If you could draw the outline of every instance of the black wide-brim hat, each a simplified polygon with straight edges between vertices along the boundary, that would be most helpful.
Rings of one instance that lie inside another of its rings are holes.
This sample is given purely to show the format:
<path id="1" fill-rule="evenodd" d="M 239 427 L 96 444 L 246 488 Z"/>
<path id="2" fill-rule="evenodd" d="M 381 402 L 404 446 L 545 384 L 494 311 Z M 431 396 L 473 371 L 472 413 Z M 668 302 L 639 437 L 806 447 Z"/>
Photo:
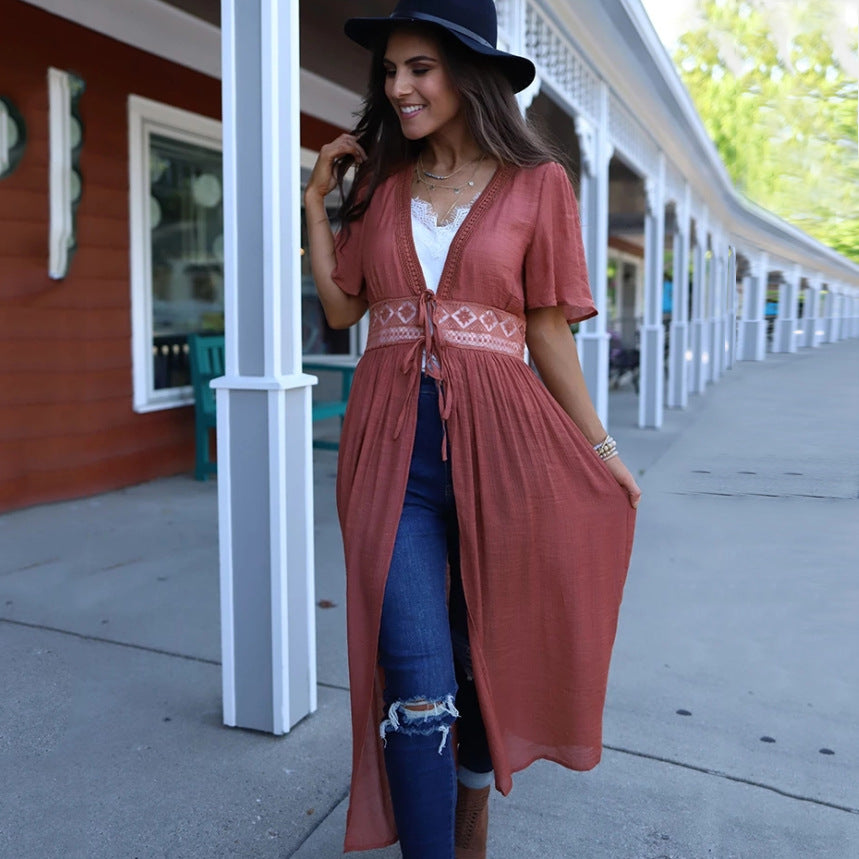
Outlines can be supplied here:
<path id="1" fill-rule="evenodd" d="M 348 18 L 344 28 L 347 36 L 366 49 L 373 50 L 387 37 L 393 27 L 399 24 L 420 23 L 441 27 L 472 51 L 493 59 L 510 82 L 515 92 L 519 92 L 531 84 L 536 74 L 535 66 L 529 59 L 497 50 L 497 15 L 493 0 L 401 0 L 389 17 Z"/>

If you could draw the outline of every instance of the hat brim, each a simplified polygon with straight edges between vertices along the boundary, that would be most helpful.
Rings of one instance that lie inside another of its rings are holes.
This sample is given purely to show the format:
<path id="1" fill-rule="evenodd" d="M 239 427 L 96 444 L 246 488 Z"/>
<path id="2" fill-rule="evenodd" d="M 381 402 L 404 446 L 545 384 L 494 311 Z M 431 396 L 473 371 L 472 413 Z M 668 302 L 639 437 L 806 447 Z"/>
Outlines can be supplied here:
<path id="1" fill-rule="evenodd" d="M 345 34 L 359 45 L 371 51 L 375 50 L 395 26 L 412 23 L 444 29 L 449 34 L 474 52 L 493 59 L 510 82 L 514 92 L 520 92 L 532 83 L 536 75 L 535 65 L 527 58 L 501 51 L 486 43 L 479 42 L 463 34 L 447 28 L 441 23 L 429 22 L 412 16 L 371 18 L 352 18 L 347 20 L 344 26 Z"/>

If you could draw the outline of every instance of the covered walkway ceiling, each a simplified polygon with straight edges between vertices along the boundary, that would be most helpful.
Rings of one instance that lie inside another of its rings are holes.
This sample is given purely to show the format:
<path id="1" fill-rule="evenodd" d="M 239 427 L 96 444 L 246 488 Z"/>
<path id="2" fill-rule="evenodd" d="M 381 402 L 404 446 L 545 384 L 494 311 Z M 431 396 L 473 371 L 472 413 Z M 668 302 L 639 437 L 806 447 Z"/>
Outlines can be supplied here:
<path id="1" fill-rule="evenodd" d="M 363 16 L 383 16 L 390 13 L 394 5 L 394 0 L 362 0 L 361 4 L 345 4 L 336 0 L 305 0 L 299 5 L 301 67 L 355 92 L 363 93 L 365 80 L 355 80 L 355 68 L 365 68 L 367 61 L 367 52 L 350 42 L 343 34 L 343 23 L 350 14 L 359 14 Z M 220 26 L 220 0 L 162 0 L 166 3 L 191 14 L 211 24 Z M 333 50 L 322 52 L 318 50 L 319 44 L 329 44 Z"/>

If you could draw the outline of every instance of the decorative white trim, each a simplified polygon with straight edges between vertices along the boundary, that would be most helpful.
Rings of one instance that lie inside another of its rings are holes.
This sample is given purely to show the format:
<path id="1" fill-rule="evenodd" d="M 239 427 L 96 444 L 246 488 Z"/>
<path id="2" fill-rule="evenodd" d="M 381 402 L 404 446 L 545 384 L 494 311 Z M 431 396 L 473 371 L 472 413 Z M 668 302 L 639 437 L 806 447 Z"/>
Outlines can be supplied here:
<path id="1" fill-rule="evenodd" d="M 130 284 L 131 294 L 132 336 L 133 407 L 136 412 L 149 412 L 193 403 L 193 392 L 190 386 L 156 391 L 154 387 L 152 354 L 152 278 L 149 239 L 151 227 L 149 142 L 152 132 L 221 152 L 221 122 L 131 94 L 128 99 L 129 143 Z"/>
<path id="2" fill-rule="evenodd" d="M 579 145 L 581 168 L 582 172 L 593 178 L 597 177 L 600 166 L 598 162 L 598 145 L 597 130 L 593 123 L 584 117 L 584 115 L 576 118 L 575 126 Z"/>
<path id="3" fill-rule="evenodd" d="M 49 109 L 49 151 L 50 215 L 49 240 L 49 276 L 53 279 L 63 279 L 67 273 L 69 261 L 69 248 L 73 240 L 72 183 L 71 108 L 71 76 L 66 72 L 53 68 L 48 69 Z"/>
<path id="4" fill-rule="evenodd" d="M 540 78 L 568 102 L 577 114 L 584 114 L 596 123 L 599 119 L 600 107 L 600 79 L 567 34 L 549 14 L 532 2 L 528 2 L 525 9 L 524 38 L 521 48 L 535 63 Z"/>
<path id="5" fill-rule="evenodd" d="M 534 100 L 541 92 L 543 84 L 542 78 L 537 74 L 531 84 L 523 90 L 518 93 L 516 97 L 521 111 L 523 115 L 528 111 Z"/>
<path id="6" fill-rule="evenodd" d="M 0 99 L 0 177 L 7 170 L 11 163 L 10 154 L 11 144 L 9 132 L 9 127 L 12 121 L 4 102 Z"/>
<path id="7" fill-rule="evenodd" d="M 317 384 L 317 376 L 301 373 L 282 376 L 238 376 L 226 375 L 213 380 L 209 385 L 214 389 L 224 389 L 254 391 L 283 391 L 297 389 Z"/>
<path id="8" fill-rule="evenodd" d="M 644 177 L 655 174 L 658 169 L 660 151 L 656 143 L 635 115 L 619 97 L 616 93 L 612 92 L 609 104 L 609 137 L 617 152 L 623 155 L 632 167 Z"/>
<path id="9" fill-rule="evenodd" d="M 216 78 L 220 77 L 220 32 L 219 28 L 177 8 L 157 0 L 23 0 L 30 4 L 131 46 Z"/>

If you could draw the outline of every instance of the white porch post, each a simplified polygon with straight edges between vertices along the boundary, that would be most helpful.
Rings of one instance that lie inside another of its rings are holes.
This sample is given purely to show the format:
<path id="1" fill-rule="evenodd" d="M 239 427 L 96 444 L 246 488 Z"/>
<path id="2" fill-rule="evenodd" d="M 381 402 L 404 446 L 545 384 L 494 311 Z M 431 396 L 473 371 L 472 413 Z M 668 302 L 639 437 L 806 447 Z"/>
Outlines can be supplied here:
<path id="1" fill-rule="evenodd" d="M 688 320 L 689 316 L 689 259 L 691 190 L 686 183 L 683 201 L 676 201 L 677 227 L 673 243 L 673 279 L 672 314 L 669 341 L 669 376 L 667 396 L 668 407 L 685 408 L 688 404 L 688 368 L 687 355 L 689 336 Z"/>
<path id="2" fill-rule="evenodd" d="M 859 295 L 857 295 L 855 286 L 850 291 L 850 337 L 859 337 Z"/>
<path id="3" fill-rule="evenodd" d="M 665 218 L 665 156 L 660 152 L 658 171 L 656 177 L 648 177 L 645 183 L 646 212 L 645 217 L 645 268 L 644 291 L 644 318 L 640 340 L 641 355 L 640 364 L 639 427 L 661 428 L 663 421 L 664 386 L 664 356 L 665 334 L 662 317 L 664 266 Z"/>
<path id="4" fill-rule="evenodd" d="M 221 0 L 224 123 L 226 375 L 212 384 L 217 389 L 223 700 L 223 723 L 282 735 L 316 707 L 316 683 L 311 432 L 311 386 L 316 380 L 301 373 L 299 98 L 298 4 L 269 0 Z"/>
<path id="5" fill-rule="evenodd" d="M 694 247 L 690 334 L 690 350 L 692 358 L 689 376 L 689 392 L 702 393 L 706 385 L 706 379 L 704 374 L 705 336 L 704 303 L 704 288 L 707 258 L 706 245 L 706 217 L 696 222 L 696 243 Z"/>
<path id="6" fill-rule="evenodd" d="M 803 307 L 803 313 L 801 326 L 803 330 L 802 345 L 806 347 L 818 346 L 816 332 L 818 325 L 818 310 L 820 302 L 820 282 L 819 277 L 809 275 L 806 279 L 807 283 Z"/>
<path id="7" fill-rule="evenodd" d="M 768 276 L 768 254 L 760 253 L 752 262 L 752 274 L 744 279 L 744 296 L 742 317 L 739 332 L 739 360 L 748 360 L 763 361 L 766 355 L 766 328 L 765 313 L 766 291 Z"/>
<path id="8" fill-rule="evenodd" d="M 709 358 L 705 365 L 704 373 L 707 382 L 716 382 L 720 378 L 724 356 L 724 286 L 723 282 L 724 272 L 722 257 L 722 242 L 718 235 L 714 233 L 713 248 L 708 269 L 708 281 L 707 334 Z"/>
<path id="9" fill-rule="evenodd" d="M 859 337 L 859 295 L 854 287 L 850 303 L 853 309 L 851 315 L 853 320 L 850 327 L 851 337 Z"/>
<path id="10" fill-rule="evenodd" d="M 845 287 L 845 311 L 844 319 L 843 336 L 848 339 L 854 337 L 855 307 L 855 296 L 851 287 Z"/>
<path id="11" fill-rule="evenodd" d="M 834 341 L 835 317 L 835 285 L 831 282 L 827 282 L 826 287 L 826 291 L 823 296 L 823 307 L 822 314 L 823 318 L 822 331 L 820 342 L 828 343 Z"/>
<path id="12" fill-rule="evenodd" d="M 737 260 L 736 249 L 729 245 L 728 250 L 726 285 L 726 342 L 725 369 L 732 369 L 736 360 L 737 338 L 737 319 L 738 297 L 736 279 L 736 264 Z"/>
<path id="13" fill-rule="evenodd" d="M 832 342 L 836 342 L 843 339 L 844 299 L 844 295 L 843 286 L 839 283 L 835 290 L 834 320 Z"/>
<path id="14" fill-rule="evenodd" d="M 789 272 L 784 272 L 782 281 L 779 287 L 779 301 L 778 312 L 775 326 L 773 352 L 796 352 L 798 318 L 796 318 L 800 273 L 796 266 Z"/>
<path id="15" fill-rule="evenodd" d="M 719 304 L 718 309 L 719 317 L 718 338 L 718 368 L 720 377 L 728 368 L 728 332 L 730 305 L 728 277 L 729 263 L 729 249 L 726 239 L 723 238 L 720 248 L 718 275 Z"/>
<path id="16" fill-rule="evenodd" d="M 607 331 L 607 267 L 609 203 L 609 164 L 614 150 L 608 142 L 608 94 L 603 86 L 602 120 L 599 128 L 595 128 L 581 116 L 576 119 L 576 126 L 581 155 L 580 203 L 583 234 L 590 285 L 599 315 L 580 324 L 577 341 L 581 364 L 590 395 L 601 421 L 607 426 L 609 406 L 608 388 L 609 374 L 609 335 Z"/>

